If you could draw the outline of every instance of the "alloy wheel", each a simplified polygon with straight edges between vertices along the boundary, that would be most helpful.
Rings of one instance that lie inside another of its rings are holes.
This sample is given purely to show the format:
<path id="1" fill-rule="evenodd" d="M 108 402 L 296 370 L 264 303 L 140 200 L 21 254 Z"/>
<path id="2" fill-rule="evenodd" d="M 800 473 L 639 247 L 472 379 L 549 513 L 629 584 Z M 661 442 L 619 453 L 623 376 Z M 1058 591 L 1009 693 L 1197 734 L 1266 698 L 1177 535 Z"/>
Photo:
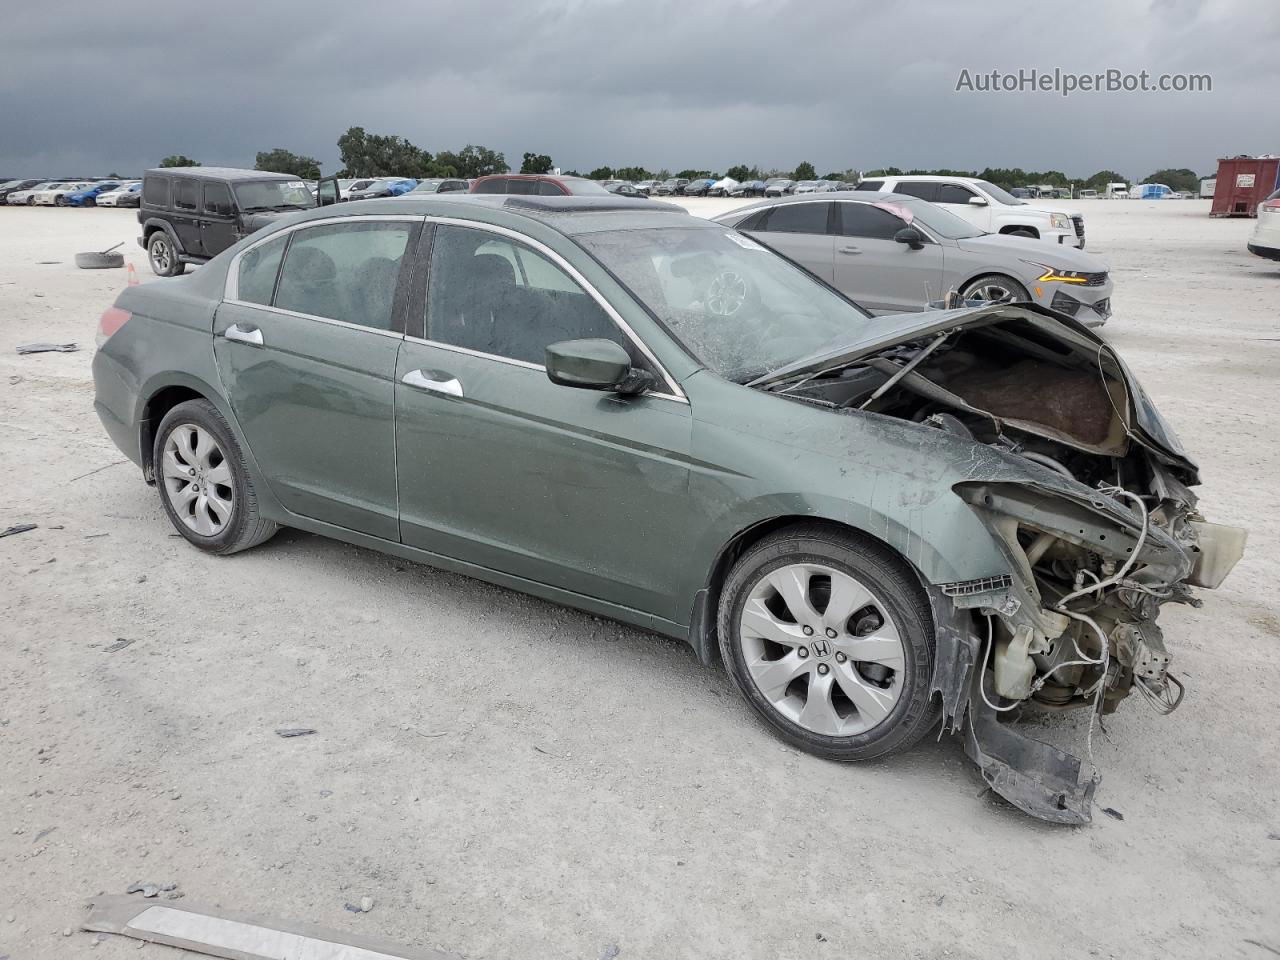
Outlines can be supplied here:
<path id="1" fill-rule="evenodd" d="M 1014 301 L 1014 293 L 1008 286 L 997 281 L 991 281 L 969 289 L 966 295 L 966 299 L 977 299 L 993 303 L 1005 303 Z"/>
<path id="2" fill-rule="evenodd" d="M 151 260 L 156 272 L 165 275 L 171 267 L 171 252 L 167 240 L 162 239 L 153 242 L 150 249 Z"/>
<path id="3" fill-rule="evenodd" d="M 763 575 L 750 591 L 739 620 L 739 640 L 747 669 L 758 690 L 778 713 L 812 733 L 842 737 L 866 733 L 887 718 L 901 698 L 906 664 L 905 646 L 884 602 L 855 577 L 826 565 L 803 563 L 785 565 Z"/>
<path id="4" fill-rule="evenodd" d="M 190 530 L 203 537 L 217 536 L 231 520 L 235 504 L 235 491 L 230 467 L 220 446 L 209 431 L 195 424 L 183 423 L 174 428 L 166 439 L 160 465 L 160 474 L 167 499 L 175 514 Z"/>

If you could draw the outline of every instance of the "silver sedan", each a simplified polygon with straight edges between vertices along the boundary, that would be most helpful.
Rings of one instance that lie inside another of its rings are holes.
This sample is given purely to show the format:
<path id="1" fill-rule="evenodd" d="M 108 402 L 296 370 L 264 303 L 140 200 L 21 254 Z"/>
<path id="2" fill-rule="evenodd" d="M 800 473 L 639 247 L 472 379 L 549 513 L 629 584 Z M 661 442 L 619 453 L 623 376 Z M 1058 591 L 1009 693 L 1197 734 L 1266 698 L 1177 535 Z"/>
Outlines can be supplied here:
<path id="1" fill-rule="evenodd" d="M 859 191 L 774 198 L 715 217 L 715 221 L 751 234 L 806 268 L 875 314 L 918 311 L 955 293 L 961 300 L 1032 301 L 1096 327 L 1111 317 L 1112 282 L 1106 261 L 1080 250 L 1027 237 L 987 233 L 929 202 L 896 194 Z"/>

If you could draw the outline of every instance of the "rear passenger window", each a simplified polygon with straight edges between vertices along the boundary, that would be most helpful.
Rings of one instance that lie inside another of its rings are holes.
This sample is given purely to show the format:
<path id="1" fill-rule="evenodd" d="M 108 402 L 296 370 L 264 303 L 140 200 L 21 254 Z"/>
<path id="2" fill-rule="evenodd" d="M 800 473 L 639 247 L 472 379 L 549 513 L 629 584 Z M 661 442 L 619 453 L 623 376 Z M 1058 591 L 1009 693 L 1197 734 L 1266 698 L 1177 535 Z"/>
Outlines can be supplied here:
<path id="1" fill-rule="evenodd" d="M 198 207 L 199 183 L 192 179 L 178 179 L 175 184 L 173 206 L 177 209 L 194 210 Z"/>
<path id="2" fill-rule="evenodd" d="M 545 196 L 563 196 L 568 193 L 559 185 L 551 181 L 539 181 L 538 194 Z"/>
<path id="3" fill-rule="evenodd" d="M 740 231 L 759 231 L 763 229 L 763 225 L 773 208 L 767 208 L 749 216 L 738 224 L 736 229 Z"/>
<path id="4" fill-rule="evenodd" d="M 433 341 L 495 356 L 544 365 L 546 346 L 560 341 L 587 338 L 606 338 L 632 350 L 631 344 L 596 301 L 554 262 L 531 248 L 477 229 L 443 225 L 437 227 L 432 249 L 427 302 L 427 337 Z"/>
<path id="5" fill-rule="evenodd" d="M 818 203 L 802 202 L 781 205 L 774 207 L 763 228 L 766 233 L 791 233 L 825 235 L 828 231 L 827 226 L 830 203 Z"/>
<path id="6" fill-rule="evenodd" d="M 250 249 L 240 258 L 237 283 L 237 300 L 270 306 L 278 271 L 288 237 L 282 236 Z"/>
<path id="7" fill-rule="evenodd" d="M 538 181 L 534 180 L 511 179 L 507 181 L 507 193 L 515 195 L 534 195 L 538 193 Z"/>
<path id="8" fill-rule="evenodd" d="M 402 258 L 414 227 L 414 223 L 394 221 L 353 221 L 300 229 L 294 233 L 280 275 L 274 305 L 281 309 L 342 321 L 381 330 L 391 330 L 395 292 Z"/>
<path id="9" fill-rule="evenodd" d="M 475 192 L 479 194 L 503 194 L 507 193 L 507 180 L 503 178 L 481 181 L 475 185 Z"/>
<path id="10" fill-rule="evenodd" d="M 164 207 L 169 206 L 169 199 L 170 181 L 168 177 L 147 177 L 144 183 L 143 190 L 143 201 L 149 205 Z"/>

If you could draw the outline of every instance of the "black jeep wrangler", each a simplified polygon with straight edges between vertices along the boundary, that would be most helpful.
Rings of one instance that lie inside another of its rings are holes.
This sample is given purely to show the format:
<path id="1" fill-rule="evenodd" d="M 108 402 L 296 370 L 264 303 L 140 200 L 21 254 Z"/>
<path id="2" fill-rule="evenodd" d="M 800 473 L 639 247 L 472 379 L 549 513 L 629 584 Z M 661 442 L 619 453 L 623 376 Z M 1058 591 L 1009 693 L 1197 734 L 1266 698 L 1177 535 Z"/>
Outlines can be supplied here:
<path id="1" fill-rule="evenodd" d="M 313 195 L 307 183 L 292 175 L 231 168 L 203 167 L 174 167 L 145 171 L 138 217 L 143 231 L 137 242 L 147 251 L 152 270 L 159 276 L 170 277 L 182 274 L 188 263 L 204 263 L 248 235 L 287 213 L 338 202 L 339 194 L 336 177 L 320 180 Z"/>

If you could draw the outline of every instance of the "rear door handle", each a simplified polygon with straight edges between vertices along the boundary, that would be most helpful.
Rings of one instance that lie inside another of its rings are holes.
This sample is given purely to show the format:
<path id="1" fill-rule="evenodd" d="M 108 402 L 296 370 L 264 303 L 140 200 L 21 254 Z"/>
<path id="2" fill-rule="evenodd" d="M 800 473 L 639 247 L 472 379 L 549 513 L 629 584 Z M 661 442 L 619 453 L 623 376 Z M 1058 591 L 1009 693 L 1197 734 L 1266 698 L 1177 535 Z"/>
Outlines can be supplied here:
<path id="1" fill-rule="evenodd" d="M 861 249 L 855 246 L 846 246 L 839 248 L 839 253 L 853 255 L 862 253 Z"/>
<path id="2" fill-rule="evenodd" d="M 223 335 L 226 339 L 255 346 L 264 346 L 264 339 L 261 330 L 254 326 L 248 326 L 242 327 L 237 324 L 232 324 L 224 330 Z"/>
<path id="3" fill-rule="evenodd" d="M 419 369 L 408 372 L 402 379 L 402 383 L 420 390 L 461 398 L 465 395 L 462 386 L 458 379 L 445 372 Z"/>

